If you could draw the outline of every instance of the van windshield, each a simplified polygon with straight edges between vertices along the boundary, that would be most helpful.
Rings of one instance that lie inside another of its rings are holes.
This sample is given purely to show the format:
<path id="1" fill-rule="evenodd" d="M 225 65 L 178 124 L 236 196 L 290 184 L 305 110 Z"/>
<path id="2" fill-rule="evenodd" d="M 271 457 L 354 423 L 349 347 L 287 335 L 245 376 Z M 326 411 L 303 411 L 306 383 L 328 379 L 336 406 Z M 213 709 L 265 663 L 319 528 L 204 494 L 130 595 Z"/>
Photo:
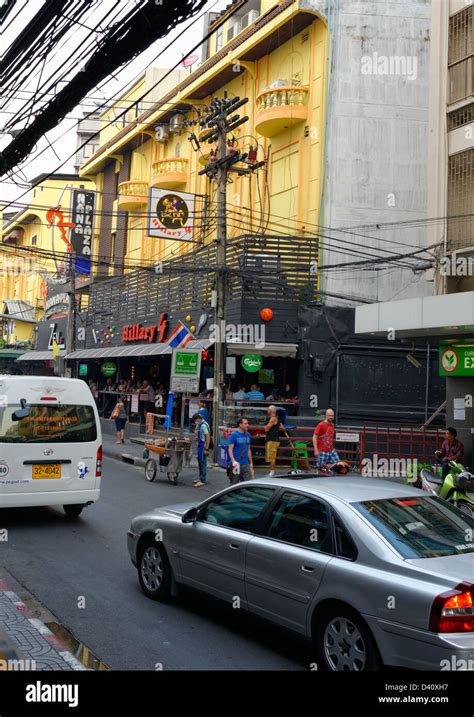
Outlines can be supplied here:
<path id="1" fill-rule="evenodd" d="M 63 404 L 61 405 L 43 405 L 29 404 L 30 415 L 18 421 L 12 421 L 12 415 L 22 407 L 18 404 L 0 408 L 0 443 L 64 443 L 91 442 L 97 440 L 97 430 L 94 412 L 92 406 Z"/>

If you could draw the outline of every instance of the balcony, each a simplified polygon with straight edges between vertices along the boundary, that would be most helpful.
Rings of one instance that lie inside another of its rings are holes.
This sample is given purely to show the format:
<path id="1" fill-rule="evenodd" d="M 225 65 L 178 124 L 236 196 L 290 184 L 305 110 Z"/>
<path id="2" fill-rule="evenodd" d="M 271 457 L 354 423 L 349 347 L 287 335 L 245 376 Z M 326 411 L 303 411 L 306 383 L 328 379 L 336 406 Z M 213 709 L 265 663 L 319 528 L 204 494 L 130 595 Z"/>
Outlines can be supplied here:
<path id="1" fill-rule="evenodd" d="M 141 209 L 144 206 L 148 205 L 148 183 L 136 181 L 128 181 L 119 184 L 118 209 L 127 212 Z"/>
<path id="2" fill-rule="evenodd" d="M 152 168 L 151 186 L 167 189 L 174 189 L 187 183 L 188 158 L 173 158 L 160 160 L 153 163 Z"/>
<path id="3" fill-rule="evenodd" d="M 265 137 L 271 137 L 307 119 L 308 111 L 307 103 L 308 99 L 308 87 L 298 86 L 280 86 L 266 89 L 258 95 L 256 101 L 257 109 L 255 123 L 255 128 L 257 132 Z"/>

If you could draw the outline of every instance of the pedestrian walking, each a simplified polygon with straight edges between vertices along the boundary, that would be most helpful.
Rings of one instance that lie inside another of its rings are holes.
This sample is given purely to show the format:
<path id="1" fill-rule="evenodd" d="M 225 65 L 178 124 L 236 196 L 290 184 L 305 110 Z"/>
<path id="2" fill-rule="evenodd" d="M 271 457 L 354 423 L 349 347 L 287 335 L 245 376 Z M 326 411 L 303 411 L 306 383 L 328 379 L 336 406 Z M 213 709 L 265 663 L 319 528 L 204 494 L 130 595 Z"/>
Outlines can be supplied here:
<path id="1" fill-rule="evenodd" d="M 232 485 L 247 480 L 253 479 L 254 475 L 253 459 L 251 449 L 251 435 L 248 430 L 249 426 L 248 418 L 242 417 L 237 420 L 237 428 L 231 435 L 229 439 L 228 450 L 231 463 L 228 469 L 228 476 Z"/>
<path id="2" fill-rule="evenodd" d="M 113 410 L 111 415 L 110 420 L 115 420 L 116 436 L 116 444 L 124 443 L 125 426 L 127 421 L 127 415 L 125 407 L 125 396 L 120 396 L 117 401 L 116 405 Z"/>
<path id="3" fill-rule="evenodd" d="M 277 416 L 277 411 L 276 406 L 272 405 L 268 407 L 267 412 L 269 418 L 268 422 L 264 428 L 265 434 L 265 461 L 270 464 L 270 469 L 269 476 L 274 478 L 275 472 L 277 455 L 280 444 L 280 422 Z"/>
<path id="4" fill-rule="evenodd" d="M 203 418 L 201 414 L 197 413 L 192 417 L 195 422 L 198 443 L 197 450 L 197 455 L 199 470 L 199 478 L 194 481 L 193 485 L 196 487 L 201 487 L 207 484 L 207 459 L 209 452 L 211 438 L 211 434 L 209 425 Z"/>
<path id="5" fill-rule="evenodd" d="M 313 437 L 313 443 L 314 453 L 316 460 L 316 467 L 321 467 L 326 471 L 330 470 L 330 466 L 340 462 L 339 454 L 334 450 L 334 437 L 335 431 L 334 418 L 335 416 L 333 408 L 328 408 L 325 415 L 325 419 L 318 424 L 314 430 Z"/>

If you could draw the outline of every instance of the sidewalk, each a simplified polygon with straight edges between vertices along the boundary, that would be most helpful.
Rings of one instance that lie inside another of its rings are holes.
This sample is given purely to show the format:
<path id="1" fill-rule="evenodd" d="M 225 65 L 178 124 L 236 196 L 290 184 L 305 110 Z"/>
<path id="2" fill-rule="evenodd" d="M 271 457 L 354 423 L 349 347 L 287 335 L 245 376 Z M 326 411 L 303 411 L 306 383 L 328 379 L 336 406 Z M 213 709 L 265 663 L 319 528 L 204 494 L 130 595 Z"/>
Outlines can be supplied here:
<path id="1" fill-rule="evenodd" d="M 6 570 L 0 570 L 0 670 L 28 671 L 32 670 L 41 671 L 45 670 L 64 671 L 83 671 L 88 670 L 67 648 L 46 625 L 23 601 L 18 595 L 27 592 Z"/>

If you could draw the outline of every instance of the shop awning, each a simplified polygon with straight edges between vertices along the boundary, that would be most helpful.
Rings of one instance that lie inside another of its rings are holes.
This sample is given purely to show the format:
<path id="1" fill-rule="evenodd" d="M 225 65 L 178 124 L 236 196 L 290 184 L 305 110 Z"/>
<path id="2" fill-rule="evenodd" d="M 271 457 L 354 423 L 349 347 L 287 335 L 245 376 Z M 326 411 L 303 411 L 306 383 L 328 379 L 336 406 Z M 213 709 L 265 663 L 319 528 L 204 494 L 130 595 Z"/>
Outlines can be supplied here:
<path id="1" fill-rule="evenodd" d="M 143 344 L 136 346 L 111 346 L 104 348 L 76 350 L 67 355 L 67 359 L 81 360 L 88 359 L 92 359 L 99 360 L 109 358 L 152 356 L 158 356 L 172 353 L 172 349 L 166 344 Z M 208 339 L 196 340 L 189 343 L 185 348 L 192 349 L 200 348 L 207 349 L 213 343 Z"/>
<path id="2" fill-rule="evenodd" d="M 24 348 L 23 350 L 13 349 L 3 349 L 1 350 L 0 351 L 0 358 L 12 358 L 16 359 L 25 353 Z"/>
<path id="3" fill-rule="evenodd" d="M 275 357 L 284 357 L 295 358 L 297 354 L 298 346 L 297 344 L 284 343 L 266 343 L 262 346 L 254 343 L 233 343 L 231 342 L 227 344 L 227 352 L 232 355 L 257 354 L 266 357 L 274 356 Z"/>
<path id="4" fill-rule="evenodd" d="M 53 360 L 53 351 L 29 351 L 24 353 L 17 358 L 17 361 L 40 361 Z M 65 350 L 60 350 L 58 355 L 61 357 L 65 357 L 66 353 Z"/>

